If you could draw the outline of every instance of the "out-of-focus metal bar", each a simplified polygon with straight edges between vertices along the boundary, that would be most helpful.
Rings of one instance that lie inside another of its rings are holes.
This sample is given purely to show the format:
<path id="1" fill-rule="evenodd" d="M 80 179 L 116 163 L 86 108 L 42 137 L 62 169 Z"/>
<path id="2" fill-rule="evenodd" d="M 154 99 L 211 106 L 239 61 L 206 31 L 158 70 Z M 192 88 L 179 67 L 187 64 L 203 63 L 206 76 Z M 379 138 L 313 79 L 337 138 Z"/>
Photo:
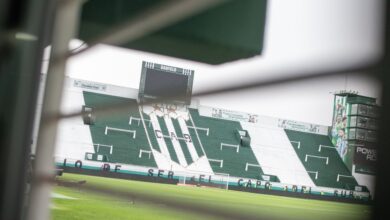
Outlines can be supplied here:
<path id="1" fill-rule="evenodd" d="M 390 125 L 390 54 L 390 4 L 387 0 L 384 4 L 385 4 L 386 15 L 384 31 L 385 29 L 385 55 L 380 65 L 379 72 L 379 79 L 382 84 L 382 103 L 379 132 L 379 139 L 377 147 L 378 159 L 376 166 L 377 171 L 376 174 L 376 178 L 374 208 L 372 219 L 379 220 L 390 219 L 390 215 L 388 203 L 390 195 L 390 174 L 389 170 L 390 166 L 390 138 L 388 126 Z"/>
<path id="2" fill-rule="evenodd" d="M 27 218 L 33 220 L 45 220 L 49 219 L 49 205 L 51 186 L 45 179 L 49 178 L 54 175 L 54 160 L 53 158 L 56 138 L 57 126 L 58 122 L 50 123 L 45 123 L 42 121 L 39 131 L 34 169 L 34 174 L 32 180 L 31 194 Z M 55 57 L 67 52 L 69 41 L 74 37 L 76 28 L 79 22 L 79 11 L 83 0 L 60 0 L 58 6 L 54 23 L 51 57 Z M 50 64 L 46 81 L 44 98 L 43 102 L 42 115 L 55 114 L 60 112 L 60 107 L 65 74 L 66 60 L 64 59 L 54 65 Z M 41 120 L 45 120 L 44 116 Z"/>
<path id="3" fill-rule="evenodd" d="M 49 20 L 51 15 L 50 11 L 52 4 L 47 0 L 14 0 L 10 1 L 6 0 L 0 0 L 0 96 L 0 168 L 0 219 L 9 219 L 16 220 L 21 219 L 25 216 L 26 196 L 28 189 L 27 181 L 29 181 L 28 174 L 30 148 L 35 106 L 37 102 L 37 96 L 41 66 L 41 59 L 50 28 Z"/>

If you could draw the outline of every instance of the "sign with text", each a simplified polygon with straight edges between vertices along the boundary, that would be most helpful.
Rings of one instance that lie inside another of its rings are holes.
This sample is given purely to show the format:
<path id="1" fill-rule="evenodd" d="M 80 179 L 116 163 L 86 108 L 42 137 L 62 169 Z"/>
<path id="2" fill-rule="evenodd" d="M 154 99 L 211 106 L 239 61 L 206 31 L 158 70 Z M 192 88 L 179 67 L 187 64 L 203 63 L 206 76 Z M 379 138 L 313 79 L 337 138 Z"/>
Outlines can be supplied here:
<path id="1" fill-rule="evenodd" d="M 236 121 L 253 123 L 257 123 L 258 119 L 258 115 L 240 112 L 222 109 L 214 108 L 212 108 L 212 112 L 211 116 L 215 118 L 218 118 L 223 119 Z"/>

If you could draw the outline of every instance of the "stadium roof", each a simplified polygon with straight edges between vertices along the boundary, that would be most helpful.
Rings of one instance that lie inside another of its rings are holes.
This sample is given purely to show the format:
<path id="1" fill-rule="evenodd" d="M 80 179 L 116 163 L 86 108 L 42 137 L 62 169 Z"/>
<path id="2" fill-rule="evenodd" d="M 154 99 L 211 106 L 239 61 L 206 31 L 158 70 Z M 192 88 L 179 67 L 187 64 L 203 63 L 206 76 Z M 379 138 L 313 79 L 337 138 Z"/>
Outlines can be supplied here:
<path id="1" fill-rule="evenodd" d="M 115 0 L 117 1 L 96 0 L 86 2 L 82 8 L 79 38 L 88 42 L 105 35 L 110 34 L 109 39 L 118 39 L 118 35 L 124 40 L 103 40 L 108 44 L 112 44 L 128 48 L 213 64 L 218 64 L 250 57 L 261 54 L 263 46 L 263 37 L 265 22 L 266 0 L 224 1 L 163 1 L 159 0 L 137 1 Z M 129 24 L 133 25 L 133 31 L 128 32 L 125 27 Z"/>

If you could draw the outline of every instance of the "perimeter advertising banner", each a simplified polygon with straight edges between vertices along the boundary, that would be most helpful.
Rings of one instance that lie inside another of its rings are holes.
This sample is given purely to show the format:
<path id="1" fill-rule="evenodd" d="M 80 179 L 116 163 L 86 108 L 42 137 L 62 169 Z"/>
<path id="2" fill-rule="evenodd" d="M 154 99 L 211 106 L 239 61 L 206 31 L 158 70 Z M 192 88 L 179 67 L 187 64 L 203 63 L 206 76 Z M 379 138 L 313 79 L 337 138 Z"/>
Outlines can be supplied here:
<path id="1" fill-rule="evenodd" d="M 370 166 L 374 167 L 377 159 L 377 150 L 368 146 L 357 146 L 355 149 L 354 162 L 356 165 L 365 166 Z"/>
<path id="2" fill-rule="evenodd" d="M 260 126 L 275 127 L 286 129 L 294 130 L 303 132 L 319 134 L 324 135 L 328 135 L 328 126 L 321 125 L 302 122 L 290 120 L 282 119 L 275 118 L 266 116 L 262 116 L 255 114 L 248 113 L 228 110 L 219 108 L 215 108 L 204 106 L 198 106 L 199 114 L 203 116 L 222 119 L 254 124 L 252 125 L 256 126 Z"/>
<path id="3" fill-rule="evenodd" d="M 230 189 L 230 187 L 236 187 L 248 189 L 252 189 L 252 192 L 256 192 L 256 190 L 283 191 L 304 194 L 309 194 L 327 197 L 339 197 L 362 200 L 367 200 L 371 197 L 369 192 L 355 189 L 356 190 L 347 190 L 338 188 L 334 188 L 314 186 L 310 186 L 296 185 L 277 182 L 273 182 L 269 180 L 244 178 L 231 176 L 222 174 L 197 172 L 195 173 L 191 172 L 166 170 L 153 167 L 138 166 L 105 162 L 100 162 L 67 158 L 55 157 L 56 166 L 64 169 L 71 168 L 74 170 L 78 170 L 77 173 L 99 173 L 104 176 L 105 175 L 117 176 L 122 178 L 126 178 L 125 174 L 129 178 L 137 180 L 157 182 L 167 180 L 171 180 L 183 185 L 187 184 L 192 185 L 223 188 L 226 189 Z"/>
<path id="4" fill-rule="evenodd" d="M 310 133 L 320 133 L 321 129 L 321 126 L 319 125 L 312 124 L 294 121 L 291 120 L 279 119 L 278 123 L 278 127 L 280 127 L 286 129 L 293 130 Z"/>
<path id="5" fill-rule="evenodd" d="M 215 118 L 237 121 L 243 122 L 256 123 L 258 122 L 258 115 L 240 112 L 227 110 L 223 109 L 216 108 L 212 108 L 212 111 L 211 116 Z"/>
<path id="6" fill-rule="evenodd" d="M 377 152 L 376 145 L 373 143 L 366 142 L 362 141 L 358 141 L 354 146 L 355 146 L 354 151 L 354 155 L 353 160 L 355 167 L 355 172 L 358 173 L 364 174 L 375 175 L 376 171 Z"/>
<path id="7" fill-rule="evenodd" d="M 107 85 L 99 83 L 92 82 L 81 80 L 74 80 L 73 82 L 73 86 L 76 87 L 82 88 L 83 89 L 98 90 L 102 91 L 106 91 L 107 87 Z"/>

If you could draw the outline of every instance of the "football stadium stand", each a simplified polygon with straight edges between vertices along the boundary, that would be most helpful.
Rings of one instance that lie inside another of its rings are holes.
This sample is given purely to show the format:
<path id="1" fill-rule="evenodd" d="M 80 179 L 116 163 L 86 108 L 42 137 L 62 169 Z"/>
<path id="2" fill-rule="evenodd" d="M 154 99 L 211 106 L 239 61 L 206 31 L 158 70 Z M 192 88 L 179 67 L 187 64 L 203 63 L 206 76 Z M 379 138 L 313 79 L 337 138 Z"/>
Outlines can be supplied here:
<path id="1" fill-rule="evenodd" d="M 248 178 L 263 179 L 261 177 L 264 173 L 255 157 L 251 147 L 245 147 L 241 146 L 235 135 L 235 130 L 243 130 L 239 122 L 200 116 L 198 111 L 195 109 L 190 109 L 191 116 L 192 120 L 188 121 L 187 124 L 194 127 L 205 127 L 209 129 L 209 135 L 205 132 L 198 132 L 198 136 L 203 145 L 205 152 L 211 163 L 212 168 L 215 172 L 228 173 L 232 176 L 244 177 Z M 248 168 L 245 166 L 248 164 L 252 164 L 256 165 Z"/>
<path id="2" fill-rule="evenodd" d="M 101 155 L 109 162 L 128 164 L 135 164 L 145 166 L 157 167 L 152 154 L 146 154 L 150 150 L 147 140 L 144 128 L 133 121 L 129 125 L 129 120 L 130 116 L 140 118 L 140 115 L 137 108 L 133 108 L 129 110 L 129 115 L 111 115 L 107 117 L 105 116 L 96 115 L 96 120 L 94 124 L 89 126 L 91 133 L 95 152 L 86 152 L 86 155 L 92 153 L 92 154 Z M 125 101 L 134 103 L 134 106 L 137 106 L 137 101 L 120 97 L 117 97 L 88 92 L 84 92 L 85 105 L 93 109 L 103 104 L 113 104 Z"/>
<path id="3" fill-rule="evenodd" d="M 286 129 L 287 135 L 294 146 L 296 152 L 306 169 L 317 186 L 323 186 L 337 188 L 354 189 L 355 186 L 358 185 L 355 179 L 342 161 L 331 141 L 328 136 L 295 131 Z"/>
<path id="4" fill-rule="evenodd" d="M 242 123 L 245 127 L 252 135 L 252 140 L 253 144 L 252 147 L 259 161 L 261 166 L 267 173 L 271 173 L 278 176 L 281 182 L 286 183 L 296 184 L 309 186 L 313 186 L 315 185 L 311 179 L 305 168 L 302 164 L 296 153 L 283 128 L 262 125 L 254 126 L 249 123 Z"/>
<path id="5" fill-rule="evenodd" d="M 96 118 L 94 124 L 88 125 L 91 132 L 94 148 L 94 152 L 86 152 L 85 159 L 98 161 L 154 167 L 158 167 L 152 152 L 154 150 L 162 154 L 173 162 L 182 166 L 187 167 L 206 154 L 213 172 L 218 173 L 227 173 L 232 176 L 258 179 L 262 179 L 263 172 L 253 152 L 251 147 L 245 147 L 241 146 L 235 134 L 235 130 L 242 130 L 240 123 L 235 121 L 230 121 L 205 117 L 200 116 L 196 109 L 190 109 L 190 119 L 186 121 L 182 118 L 172 118 L 167 115 L 161 117 L 153 113 L 149 114 L 143 113 L 143 119 L 141 119 L 138 103 L 134 99 L 130 99 L 83 91 L 85 106 L 93 109 L 103 104 L 114 104 L 123 101 L 132 103 L 135 107 L 129 110 L 128 114 L 108 116 L 95 115 Z M 187 138 L 192 142 L 188 143 L 184 134 L 188 134 Z"/>
<path id="6" fill-rule="evenodd" d="M 188 174 L 218 175 L 222 178 L 235 182 L 252 180 L 268 181 L 282 190 L 288 185 L 293 186 L 317 187 L 319 193 L 327 192 L 332 193 L 334 189 L 354 190 L 364 182 L 364 175 L 355 180 L 354 174 L 346 166 L 328 135 L 328 126 L 317 125 L 237 112 L 199 105 L 171 106 L 167 104 L 140 104 L 137 98 L 137 91 L 126 88 L 92 83 L 87 81 L 68 79 L 63 106 L 66 111 L 83 109 L 83 117 L 65 120 L 60 123 L 57 143 L 56 160 L 57 164 L 67 161 L 80 161 L 90 167 L 100 168 L 106 163 L 121 167 L 121 172 L 146 175 L 151 170 L 162 170 L 183 173 L 185 182 Z M 102 113 L 94 110 L 103 105 L 113 105 L 124 102 L 131 105 L 126 112 L 113 114 Z"/>

